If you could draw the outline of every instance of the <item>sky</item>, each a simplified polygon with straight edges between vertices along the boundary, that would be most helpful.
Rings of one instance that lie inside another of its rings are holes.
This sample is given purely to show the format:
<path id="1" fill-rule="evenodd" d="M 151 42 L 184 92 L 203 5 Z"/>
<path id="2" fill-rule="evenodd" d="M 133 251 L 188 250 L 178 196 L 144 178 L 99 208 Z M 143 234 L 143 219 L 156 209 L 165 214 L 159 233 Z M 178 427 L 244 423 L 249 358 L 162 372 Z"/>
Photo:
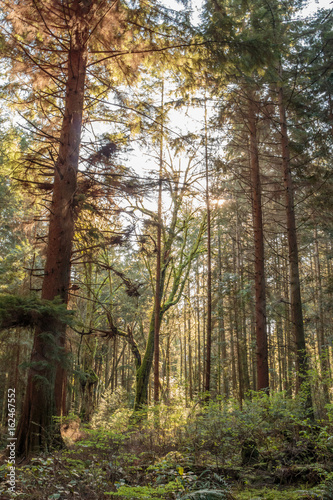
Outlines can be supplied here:
<path id="1" fill-rule="evenodd" d="M 331 0 L 310 0 L 308 3 L 307 7 L 304 10 L 306 14 L 311 13 L 315 11 L 319 8 L 332 8 L 333 10 L 333 1 Z M 198 0 L 194 0 L 196 1 Z"/>
<path id="2" fill-rule="evenodd" d="M 333 0 L 308 0 L 307 6 L 304 10 L 304 15 L 305 17 L 315 11 L 319 8 L 333 8 Z M 193 20 L 195 24 L 199 22 L 199 17 L 201 8 L 205 0 L 192 0 L 192 7 L 194 11 Z M 173 8 L 176 10 L 181 8 L 181 4 L 176 1 L 178 0 L 165 0 L 165 3 L 168 7 Z"/>
<path id="3" fill-rule="evenodd" d="M 186 133 L 186 128 L 188 127 L 194 131 L 197 128 L 202 128 L 203 124 L 203 109 L 189 109 L 187 111 L 189 116 L 185 116 L 183 111 L 180 113 L 175 112 L 175 118 L 172 118 L 167 127 L 175 131 L 175 138 L 177 134 Z M 129 162 L 134 169 L 140 172 L 156 169 L 156 165 L 157 161 L 142 155 L 142 151 L 138 150 L 134 145 L 134 150 Z M 302 17 L 308 17 L 320 8 L 333 8 L 333 0 L 309 0 L 307 7 L 303 10 Z M 194 10 L 193 23 L 199 24 L 200 20 L 200 13 L 204 0 L 192 0 L 192 7 Z M 168 7 L 177 10 L 179 10 L 183 8 L 182 4 L 176 0 L 164 0 L 164 4 Z M 182 162 L 186 163 L 186 158 L 182 158 Z M 199 150 L 197 156 L 201 156 Z"/>

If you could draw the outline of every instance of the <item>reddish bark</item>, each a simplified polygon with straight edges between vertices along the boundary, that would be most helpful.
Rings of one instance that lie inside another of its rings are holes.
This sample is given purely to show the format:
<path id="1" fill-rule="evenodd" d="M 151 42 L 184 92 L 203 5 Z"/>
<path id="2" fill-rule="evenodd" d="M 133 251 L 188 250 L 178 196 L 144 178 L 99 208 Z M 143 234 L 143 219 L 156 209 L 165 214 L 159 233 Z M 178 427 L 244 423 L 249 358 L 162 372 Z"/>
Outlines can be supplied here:
<path id="1" fill-rule="evenodd" d="M 54 171 L 54 187 L 52 199 L 44 280 L 42 290 L 42 298 L 51 300 L 58 296 L 67 304 L 70 276 L 72 248 L 75 225 L 75 199 L 81 135 L 87 57 L 85 45 L 86 31 L 83 21 L 84 14 L 81 10 L 80 2 L 76 2 L 76 26 L 68 56 L 68 71 L 67 76 L 65 106 L 60 139 L 59 152 Z M 49 321 L 43 321 L 36 326 L 25 400 L 21 417 L 17 430 L 17 455 L 28 456 L 31 452 L 48 446 L 52 440 L 53 428 L 52 415 L 61 415 L 65 412 L 66 398 L 66 371 L 60 359 L 64 355 L 66 338 L 66 325 L 58 320 L 49 317 Z"/>
<path id="2" fill-rule="evenodd" d="M 264 245 L 263 222 L 262 209 L 260 173 L 256 124 L 256 106 L 252 96 L 250 96 L 249 103 L 249 108 L 248 123 L 250 135 L 250 159 L 251 175 L 252 207 L 253 223 L 255 254 L 255 312 L 256 330 L 257 352 L 257 390 L 268 390 L 269 386 L 268 352 L 267 339 L 266 310 L 266 303 Z"/>
<path id="3" fill-rule="evenodd" d="M 283 176 L 285 192 L 285 200 L 287 227 L 287 232 L 289 255 L 290 292 L 291 302 L 291 318 L 293 331 L 296 347 L 297 386 L 298 390 L 308 379 L 308 358 L 306 350 L 305 337 L 303 321 L 301 294 L 299 272 L 299 265 L 297 235 L 294 205 L 294 188 L 291 173 L 290 164 L 289 141 L 287 129 L 286 115 L 284 102 L 283 89 L 279 86 L 278 93 L 278 97 L 280 120 L 282 159 Z M 309 387 L 308 390 L 306 406 L 311 410 L 312 406 L 311 396 Z"/>

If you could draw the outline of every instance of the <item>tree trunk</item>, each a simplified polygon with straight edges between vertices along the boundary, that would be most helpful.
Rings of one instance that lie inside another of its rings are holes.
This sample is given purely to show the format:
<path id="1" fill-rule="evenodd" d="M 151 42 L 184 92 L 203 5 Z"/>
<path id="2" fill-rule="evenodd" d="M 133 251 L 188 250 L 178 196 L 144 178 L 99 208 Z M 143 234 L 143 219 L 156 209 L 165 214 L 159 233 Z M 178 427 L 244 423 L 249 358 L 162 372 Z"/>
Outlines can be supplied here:
<path id="1" fill-rule="evenodd" d="M 250 136 L 250 154 L 251 176 L 252 204 L 253 225 L 255 253 L 255 305 L 256 327 L 257 353 L 257 390 L 269 390 L 269 384 L 268 353 L 267 340 L 266 307 L 265 272 L 264 265 L 264 241 L 262 212 L 261 189 L 258 149 L 256 127 L 255 104 L 252 94 L 249 99 L 248 116 L 248 120 Z"/>
<path id="2" fill-rule="evenodd" d="M 285 192 L 285 200 L 287 224 L 287 231 L 289 255 L 290 283 L 291 313 L 291 318 L 295 342 L 296 342 L 296 356 L 297 388 L 299 388 L 308 382 L 308 357 L 306 351 L 305 337 L 303 321 L 299 271 L 298 248 L 294 204 L 294 189 L 291 175 L 289 145 L 283 90 L 280 86 L 278 92 L 282 156 L 283 177 Z M 305 387 L 307 394 L 306 406 L 312 412 L 312 401 L 310 387 Z"/>
<path id="3" fill-rule="evenodd" d="M 224 316 L 225 315 L 223 299 L 222 280 L 222 258 L 221 241 L 221 237 L 219 233 L 218 240 L 218 263 L 219 281 L 218 298 L 219 336 L 219 351 L 221 355 L 221 364 L 220 371 L 222 372 L 223 390 L 223 394 L 225 398 L 229 398 L 229 389 L 228 368 L 227 351 L 227 347 Z"/>
<path id="4" fill-rule="evenodd" d="M 316 299 L 317 303 L 318 318 L 317 327 L 318 349 L 323 391 L 324 405 L 329 404 L 329 386 L 328 382 L 330 370 L 329 369 L 329 355 L 327 343 L 325 336 L 324 323 L 324 314 L 322 290 L 321 271 L 321 267 L 319 251 L 318 232 L 317 226 L 315 226 L 314 233 L 314 241 L 315 253 L 314 251 L 315 268 L 317 295 Z"/>
<path id="5" fill-rule="evenodd" d="M 199 258 L 197 262 L 195 277 L 196 275 L 196 297 L 197 329 L 197 353 L 198 375 L 197 380 L 198 392 L 200 393 L 202 389 L 202 377 L 203 369 L 202 371 L 201 352 L 201 339 L 200 316 L 200 287 L 199 264 Z"/>
<path id="6" fill-rule="evenodd" d="M 192 359 L 192 355 L 191 332 L 191 293 L 190 282 L 188 282 L 188 303 L 187 320 L 188 348 L 188 368 L 189 394 L 189 398 L 191 402 L 193 399 L 193 380 L 192 373 L 193 375 Z"/>
<path id="7" fill-rule="evenodd" d="M 170 378 L 171 374 L 170 367 L 170 346 L 171 338 L 170 340 L 171 334 L 170 329 L 168 329 L 167 334 L 166 358 L 166 401 L 168 405 L 170 402 L 170 395 L 171 397 L 170 390 Z"/>
<path id="8" fill-rule="evenodd" d="M 154 347 L 155 313 L 155 309 L 151 317 L 149 330 L 145 354 L 142 360 L 141 366 L 137 369 L 136 376 L 136 393 L 134 407 L 134 412 L 138 411 L 142 409 L 147 405 L 148 399 L 148 388 L 149 378 L 152 366 L 154 355 Z"/>
<path id="9" fill-rule="evenodd" d="M 183 323 L 184 337 L 183 335 L 184 341 L 184 378 L 185 398 L 185 406 L 187 409 L 188 405 L 188 375 L 187 354 L 187 345 L 186 324 L 186 303 L 184 300 L 183 317 Z"/>
<path id="10" fill-rule="evenodd" d="M 64 115 L 60 139 L 59 153 L 54 172 L 54 185 L 50 215 L 45 272 L 41 298 L 51 300 L 58 296 L 67 304 L 70 279 L 71 258 L 75 221 L 75 209 L 74 209 L 80 146 L 87 56 L 82 32 L 78 26 L 68 57 L 68 72 Z M 65 367 L 59 359 L 64 354 L 66 338 L 66 325 L 53 318 L 36 326 L 25 400 L 21 417 L 17 430 L 17 454 L 27 456 L 34 451 L 47 447 L 52 441 L 53 426 L 52 416 L 64 414 L 66 403 L 66 390 L 67 380 Z"/>
<path id="11" fill-rule="evenodd" d="M 155 314 L 154 337 L 154 402 L 158 404 L 159 398 L 159 360 L 160 344 L 159 340 L 160 326 L 160 315 L 161 293 L 161 252 L 162 220 L 162 179 L 163 157 L 163 118 L 164 96 L 164 83 L 162 79 L 161 104 L 161 122 L 160 145 L 159 172 L 158 195 L 157 229 L 156 256 L 156 268 L 155 291 Z"/>
<path id="12" fill-rule="evenodd" d="M 206 188 L 206 200 L 207 222 L 207 303 L 206 348 L 205 378 L 205 384 L 204 389 L 206 393 L 209 393 L 211 381 L 211 355 L 212 333 L 212 279 L 211 256 L 211 213 L 209 191 L 209 181 L 208 158 L 208 145 L 207 122 L 207 112 L 206 99 L 205 102 L 205 166 Z"/>

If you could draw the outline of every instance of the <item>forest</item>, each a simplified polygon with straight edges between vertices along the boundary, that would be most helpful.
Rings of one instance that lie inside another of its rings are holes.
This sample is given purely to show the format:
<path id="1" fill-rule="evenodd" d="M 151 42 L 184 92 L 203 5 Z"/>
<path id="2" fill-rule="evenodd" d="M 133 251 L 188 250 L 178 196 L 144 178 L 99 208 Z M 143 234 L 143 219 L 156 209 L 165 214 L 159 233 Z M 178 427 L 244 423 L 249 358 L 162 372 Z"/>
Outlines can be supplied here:
<path id="1" fill-rule="evenodd" d="M 310 11 L 303 0 L 176 0 L 0 0 L 0 235 L 0 499 L 63 500 L 67 499 L 190 500 L 333 500 L 333 164 L 333 8 L 313 5 Z"/>

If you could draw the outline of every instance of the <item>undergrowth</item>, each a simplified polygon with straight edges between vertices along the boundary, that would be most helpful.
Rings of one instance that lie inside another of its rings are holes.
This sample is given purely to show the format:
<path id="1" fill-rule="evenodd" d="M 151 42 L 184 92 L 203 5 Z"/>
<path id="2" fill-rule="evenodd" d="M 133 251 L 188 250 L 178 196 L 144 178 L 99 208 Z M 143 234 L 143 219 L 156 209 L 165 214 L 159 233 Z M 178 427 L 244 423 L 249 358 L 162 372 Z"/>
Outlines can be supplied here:
<path id="1" fill-rule="evenodd" d="M 148 410 L 133 422 L 131 410 L 123 407 L 123 401 L 110 406 L 110 412 L 105 406 L 96 414 L 91 425 L 79 429 L 77 417 L 73 417 L 63 428 L 75 430 L 67 438 L 68 449 L 33 457 L 29 463 L 16 469 L 16 481 L 15 494 L 8 492 L 9 470 L 4 461 L 0 468 L 0 499 L 12 498 L 42 500 L 85 499 L 148 499 L 182 500 L 237 499 L 287 500 L 319 498 L 327 500 L 333 499 L 333 410 L 329 406 L 324 420 L 314 422 L 307 416 L 301 399 L 290 400 L 283 394 L 274 394 L 269 397 L 262 394 L 253 396 L 240 408 L 237 402 L 217 399 L 206 404 L 195 403 L 185 411 L 181 404 L 162 405 Z"/>

